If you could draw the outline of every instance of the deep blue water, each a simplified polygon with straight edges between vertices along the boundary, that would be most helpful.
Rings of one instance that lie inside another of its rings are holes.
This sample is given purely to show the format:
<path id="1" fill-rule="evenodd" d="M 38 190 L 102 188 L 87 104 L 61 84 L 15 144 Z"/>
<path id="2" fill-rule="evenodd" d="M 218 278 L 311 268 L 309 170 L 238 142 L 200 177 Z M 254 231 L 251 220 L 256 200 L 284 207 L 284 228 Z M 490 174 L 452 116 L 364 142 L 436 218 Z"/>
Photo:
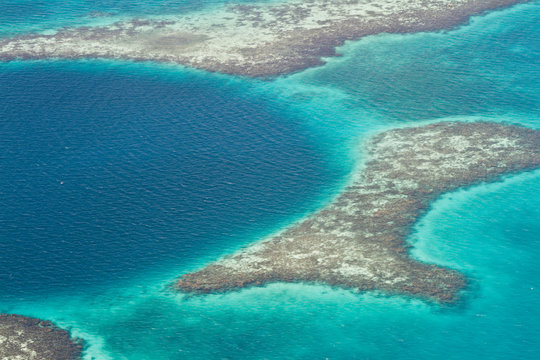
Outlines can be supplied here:
<path id="1" fill-rule="evenodd" d="M 131 272 L 151 267 L 159 261 L 181 265 L 212 247 L 226 247 L 243 232 L 265 228 L 306 205 L 310 198 L 336 179 L 338 174 L 329 171 L 313 137 L 296 119 L 287 117 L 271 102 L 242 93 L 242 86 L 191 74 L 169 79 L 149 74 L 138 75 L 96 63 L 83 70 L 66 64 L 40 64 L 7 67 L 0 70 L 0 169 L 0 193 L 2 197 L 0 211 L 0 287 L 4 290 L 0 297 L 33 295 L 59 290 L 75 291 L 79 288 L 104 281 L 126 277 Z"/>
<path id="2" fill-rule="evenodd" d="M 187 298 L 169 291 L 167 286 L 178 275 L 269 234 L 330 200 L 363 156 L 358 146 L 373 132 L 402 125 L 443 119 L 505 121 L 540 128 L 539 2 L 477 17 L 465 27 L 437 33 L 374 36 L 343 46 L 341 58 L 330 59 L 327 65 L 267 83 L 171 67 L 117 62 L 43 62 L 0 64 L 0 310 L 51 319 L 87 340 L 86 359 L 479 359 L 540 359 L 540 265 L 540 172 L 517 175 L 498 183 L 458 191 L 439 200 L 417 226 L 411 240 L 413 256 L 462 270 L 472 282 L 464 303 L 445 309 L 416 300 L 369 293 L 360 295 L 319 286 L 277 284 L 224 295 Z M 129 15 L 175 13 L 218 3 L 209 1 L 146 1 L 52 2 L 0 0 L 0 35 L 59 24 L 85 22 L 92 11 Z"/>

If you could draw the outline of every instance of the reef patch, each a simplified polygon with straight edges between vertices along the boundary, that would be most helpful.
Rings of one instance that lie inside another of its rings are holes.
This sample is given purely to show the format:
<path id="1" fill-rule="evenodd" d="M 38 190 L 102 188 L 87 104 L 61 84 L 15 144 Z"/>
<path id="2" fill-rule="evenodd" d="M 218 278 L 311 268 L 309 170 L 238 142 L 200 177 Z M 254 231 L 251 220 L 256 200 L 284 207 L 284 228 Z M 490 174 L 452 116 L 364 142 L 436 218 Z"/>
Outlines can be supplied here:
<path id="1" fill-rule="evenodd" d="M 83 347 L 81 339 L 72 339 L 67 331 L 60 328 L 49 321 L 12 314 L 0 314 L 0 359 L 15 360 L 77 360 L 82 358 L 81 356 Z"/>
<path id="2" fill-rule="evenodd" d="M 410 257 L 406 240 L 416 222 L 428 209 L 431 203 L 441 195 L 461 187 L 498 180 L 502 175 L 540 167 L 540 131 L 524 127 L 487 122 L 462 123 L 458 122 L 442 122 L 424 126 L 393 129 L 374 136 L 367 144 L 368 160 L 354 182 L 349 186 L 330 204 L 317 213 L 285 230 L 269 240 L 258 242 L 234 254 L 225 257 L 195 272 L 186 274 L 174 284 L 179 291 L 191 293 L 214 293 L 277 282 L 294 282 L 317 283 L 361 291 L 378 290 L 388 294 L 401 294 L 439 302 L 456 302 L 467 283 L 465 276 L 457 271 L 432 264 L 423 263 Z"/>
<path id="3" fill-rule="evenodd" d="M 175 16 L 139 18 L 118 21 L 108 25 L 94 25 L 57 29 L 55 33 L 35 33 L 0 39 L 0 61 L 23 59 L 63 58 L 69 59 L 100 58 L 174 63 L 205 70 L 254 77 L 268 77 L 286 74 L 322 64 L 322 58 L 337 55 L 335 49 L 346 41 L 377 33 L 400 33 L 438 30 L 451 27 L 464 22 L 471 16 L 492 9 L 509 6 L 525 0 L 301 0 L 281 2 L 227 5 L 216 9 Z"/>

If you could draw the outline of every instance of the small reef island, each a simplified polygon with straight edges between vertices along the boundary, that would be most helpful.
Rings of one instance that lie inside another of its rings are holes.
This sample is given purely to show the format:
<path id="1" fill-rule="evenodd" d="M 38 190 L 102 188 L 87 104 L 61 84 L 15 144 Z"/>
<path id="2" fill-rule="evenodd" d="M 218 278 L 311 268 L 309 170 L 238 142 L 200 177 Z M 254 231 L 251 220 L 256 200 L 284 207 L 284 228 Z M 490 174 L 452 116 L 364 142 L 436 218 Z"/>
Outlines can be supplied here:
<path id="1" fill-rule="evenodd" d="M 59 328 L 49 321 L 44 321 L 39 319 L 9 314 L 0 314 L 0 360 L 76 360 L 81 359 L 83 345 L 79 339 L 71 339 L 69 333 L 65 330 Z"/>
<path id="2" fill-rule="evenodd" d="M 406 240 L 416 222 L 427 210 L 431 202 L 442 194 L 460 187 L 497 180 L 501 175 L 540 167 L 540 131 L 519 126 L 485 122 L 464 123 L 458 122 L 443 122 L 423 126 L 389 130 L 373 137 L 367 145 L 368 160 L 354 182 L 331 204 L 319 212 L 270 239 L 256 244 L 180 278 L 175 285 L 179 291 L 195 293 L 214 293 L 277 282 L 296 282 L 319 283 L 361 291 L 378 290 L 388 294 L 402 294 L 441 303 L 458 301 L 460 290 L 466 286 L 466 278 L 457 271 L 418 261 L 409 256 Z"/>
<path id="3" fill-rule="evenodd" d="M 176 63 L 204 70 L 255 77 L 268 77 L 285 74 L 322 64 L 322 57 L 336 56 L 335 48 L 347 41 L 378 33 L 400 33 L 437 30 L 454 26 L 467 20 L 470 16 L 489 10 L 512 5 L 527 0 L 292 0 L 278 2 L 247 4 L 231 4 L 209 10 L 182 15 L 140 18 L 116 21 L 106 25 L 92 25 L 59 29 L 54 32 L 26 34 L 0 40 L 0 61 L 24 59 L 63 58 L 70 59 L 99 58 Z"/>

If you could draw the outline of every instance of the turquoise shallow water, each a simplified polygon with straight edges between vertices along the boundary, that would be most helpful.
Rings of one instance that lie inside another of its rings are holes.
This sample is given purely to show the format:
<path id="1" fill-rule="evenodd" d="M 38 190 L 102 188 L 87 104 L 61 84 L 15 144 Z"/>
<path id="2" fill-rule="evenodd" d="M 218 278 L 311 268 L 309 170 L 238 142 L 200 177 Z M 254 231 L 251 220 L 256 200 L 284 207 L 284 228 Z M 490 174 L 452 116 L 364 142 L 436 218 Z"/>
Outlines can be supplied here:
<path id="1" fill-rule="evenodd" d="M 175 14 L 194 11 L 231 2 L 238 3 L 245 3 L 254 2 L 250 0 L 148 0 L 135 2 L 122 0 L 96 0 L 92 1 L 74 0 L 51 0 L 47 1 L 31 0 L 12 0 L 1 2 L 2 11 L 0 15 L 0 34 L 24 33 L 30 31 L 38 31 L 55 29 L 60 27 L 84 24 L 108 20 L 112 17 L 120 18 L 125 17 L 133 17 L 149 15 Z"/>
<path id="2" fill-rule="evenodd" d="M 540 71 L 535 61 L 540 55 L 538 32 L 540 5 L 536 2 L 475 18 L 469 25 L 441 33 L 373 36 L 342 47 L 343 57 L 331 59 L 327 65 L 268 83 L 164 66 L 102 62 L 13 63 L 0 65 L 1 176 L 0 248 L 0 310 L 52 319 L 88 340 L 87 359 L 430 359 L 440 357 L 452 359 L 537 359 L 540 355 L 540 267 L 537 260 L 540 249 L 540 172 L 512 176 L 497 184 L 482 185 L 444 196 L 418 224 L 411 239 L 413 256 L 459 269 L 468 275 L 472 283 L 462 304 L 444 309 L 415 300 L 371 293 L 360 295 L 319 286 L 277 284 L 224 295 L 188 298 L 169 292 L 166 285 L 180 274 L 276 230 L 331 200 L 363 157 L 358 150 L 363 139 L 381 129 L 447 119 L 509 121 L 540 128 Z M 85 2 L 70 2 L 59 5 L 24 2 L 30 9 L 6 17 L 15 2 L 0 1 L 3 26 L 21 29 L 44 26 L 33 14 L 40 6 L 48 9 L 47 21 L 77 21 L 89 7 Z M 151 13 L 205 3 L 148 2 L 136 7 L 124 1 L 97 4 L 98 11 Z"/>

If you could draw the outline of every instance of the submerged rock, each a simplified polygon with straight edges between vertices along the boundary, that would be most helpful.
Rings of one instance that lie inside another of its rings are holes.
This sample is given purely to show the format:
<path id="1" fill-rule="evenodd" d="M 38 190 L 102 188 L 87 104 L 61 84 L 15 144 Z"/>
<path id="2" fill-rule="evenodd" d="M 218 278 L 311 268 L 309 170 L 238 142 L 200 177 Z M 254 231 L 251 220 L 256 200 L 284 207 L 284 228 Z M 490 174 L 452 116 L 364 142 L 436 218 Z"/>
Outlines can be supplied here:
<path id="1" fill-rule="evenodd" d="M 431 202 L 444 193 L 481 182 L 498 180 L 501 175 L 540 167 L 540 131 L 518 126 L 484 122 L 468 123 L 442 122 L 425 126 L 389 130 L 373 137 L 367 144 L 369 159 L 355 181 L 326 208 L 268 240 L 257 243 L 235 254 L 223 258 L 195 272 L 184 275 L 176 283 L 177 289 L 184 292 L 201 293 L 222 292 L 245 287 L 262 285 L 272 282 L 297 282 L 320 283 L 362 291 L 379 290 L 389 294 L 403 294 L 441 302 L 455 302 L 459 297 L 459 293 L 466 285 L 466 278 L 457 271 L 412 259 L 409 255 L 406 240 L 414 224 L 427 210 Z"/>

